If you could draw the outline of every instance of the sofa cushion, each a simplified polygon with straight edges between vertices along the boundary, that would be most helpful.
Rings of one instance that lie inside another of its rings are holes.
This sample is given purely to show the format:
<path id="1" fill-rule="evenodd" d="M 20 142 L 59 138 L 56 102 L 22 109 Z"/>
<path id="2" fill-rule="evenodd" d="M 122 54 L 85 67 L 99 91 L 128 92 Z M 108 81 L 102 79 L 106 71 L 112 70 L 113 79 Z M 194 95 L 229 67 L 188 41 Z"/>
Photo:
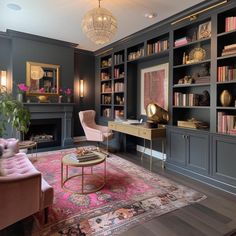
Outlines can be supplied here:
<path id="1" fill-rule="evenodd" d="M 0 139 L 0 145 L 3 149 L 3 153 L 2 158 L 8 158 L 14 156 L 14 154 L 18 153 L 19 151 L 19 147 L 18 142 L 20 142 L 16 139 L 12 138 L 8 139 Z"/>

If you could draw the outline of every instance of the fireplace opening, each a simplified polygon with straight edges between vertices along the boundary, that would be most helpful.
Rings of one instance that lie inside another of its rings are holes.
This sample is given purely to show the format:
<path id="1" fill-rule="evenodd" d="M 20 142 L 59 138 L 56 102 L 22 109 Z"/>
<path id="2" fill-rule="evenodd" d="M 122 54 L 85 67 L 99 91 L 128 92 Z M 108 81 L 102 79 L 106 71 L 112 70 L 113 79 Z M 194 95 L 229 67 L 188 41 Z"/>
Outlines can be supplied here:
<path id="1" fill-rule="evenodd" d="M 38 145 L 37 144 L 38 148 L 43 148 L 50 147 L 61 146 L 61 119 L 32 119 L 30 125 L 29 130 L 25 136 L 25 140 L 29 140 L 36 141 Z"/>

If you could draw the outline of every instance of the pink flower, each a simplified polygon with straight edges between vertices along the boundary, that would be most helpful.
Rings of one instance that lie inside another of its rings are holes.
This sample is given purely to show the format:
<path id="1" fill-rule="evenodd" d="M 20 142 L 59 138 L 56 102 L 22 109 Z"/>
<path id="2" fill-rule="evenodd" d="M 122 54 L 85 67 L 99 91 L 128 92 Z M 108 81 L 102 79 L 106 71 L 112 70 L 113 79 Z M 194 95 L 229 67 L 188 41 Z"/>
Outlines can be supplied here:
<path id="1" fill-rule="evenodd" d="M 45 89 L 44 88 L 40 88 L 39 91 L 40 93 L 44 93 L 45 91 Z"/>
<path id="2" fill-rule="evenodd" d="M 71 96 L 72 94 L 72 89 L 68 88 L 63 92 L 68 96 Z"/>
<path id="3" fill-rule="evenodd" d="M 21 83 L 17 85 L 19 92 L 22 93 L 27 92 L 29 89 L 30 88 L 23 83 Z"/>
<path id="4" fill-rule="evenodd" d="M 19 93 L 23 93 L 28 91 L 29 89 L 30 88 L 26 85 L 22 83 L 17 85 L 18 91 Z"/>

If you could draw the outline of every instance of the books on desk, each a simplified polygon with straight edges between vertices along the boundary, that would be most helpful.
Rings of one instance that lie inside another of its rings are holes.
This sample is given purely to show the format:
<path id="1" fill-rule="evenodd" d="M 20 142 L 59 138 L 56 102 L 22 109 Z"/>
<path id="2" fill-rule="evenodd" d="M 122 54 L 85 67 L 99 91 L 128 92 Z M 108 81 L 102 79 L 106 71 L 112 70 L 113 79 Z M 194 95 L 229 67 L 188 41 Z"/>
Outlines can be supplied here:
<path id="1" fill-rule="evenodd" d="M 121 122 L 124 124 L 140 124 L 139 120 L 127 119 L 128 120 Z"/>

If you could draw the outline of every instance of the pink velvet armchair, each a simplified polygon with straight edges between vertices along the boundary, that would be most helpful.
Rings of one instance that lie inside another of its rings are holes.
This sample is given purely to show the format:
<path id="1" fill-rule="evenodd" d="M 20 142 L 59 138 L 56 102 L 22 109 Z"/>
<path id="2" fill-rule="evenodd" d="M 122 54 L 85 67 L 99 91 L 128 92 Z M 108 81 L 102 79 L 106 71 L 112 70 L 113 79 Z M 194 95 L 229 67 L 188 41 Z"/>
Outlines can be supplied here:
<path id="1" fill-rule="evenodd" d="M 2 156 L 0 160 L 0 168 L 1 172 L 0 179 L 0 230 L 22 219 L 45 209 L 45 221 L 47 221 L 47 209 L 53 202 L 53 189 L 43 178 L 41 174 L 33 165 L 30 161 L 25 153 L 19 153 L 18 144 L 17 140 L 13 139 L 0 139 L 0 146 L 4 151 Z"/>
<path id="2" fill-rule="evenodd" d="M 108 150 L 108 142 L 113 136 L 112 132 L 109 128 L 105 126 L 97 125 L 95 122 L 95 118 L 96 112 L 93 110 L 86 110 L 84 111 L 80 111 L 79 114 L 80 121 L 82 126 L 87 140 L 90 141 L 102 142 L 107 141 L 107 152 Z"/>

